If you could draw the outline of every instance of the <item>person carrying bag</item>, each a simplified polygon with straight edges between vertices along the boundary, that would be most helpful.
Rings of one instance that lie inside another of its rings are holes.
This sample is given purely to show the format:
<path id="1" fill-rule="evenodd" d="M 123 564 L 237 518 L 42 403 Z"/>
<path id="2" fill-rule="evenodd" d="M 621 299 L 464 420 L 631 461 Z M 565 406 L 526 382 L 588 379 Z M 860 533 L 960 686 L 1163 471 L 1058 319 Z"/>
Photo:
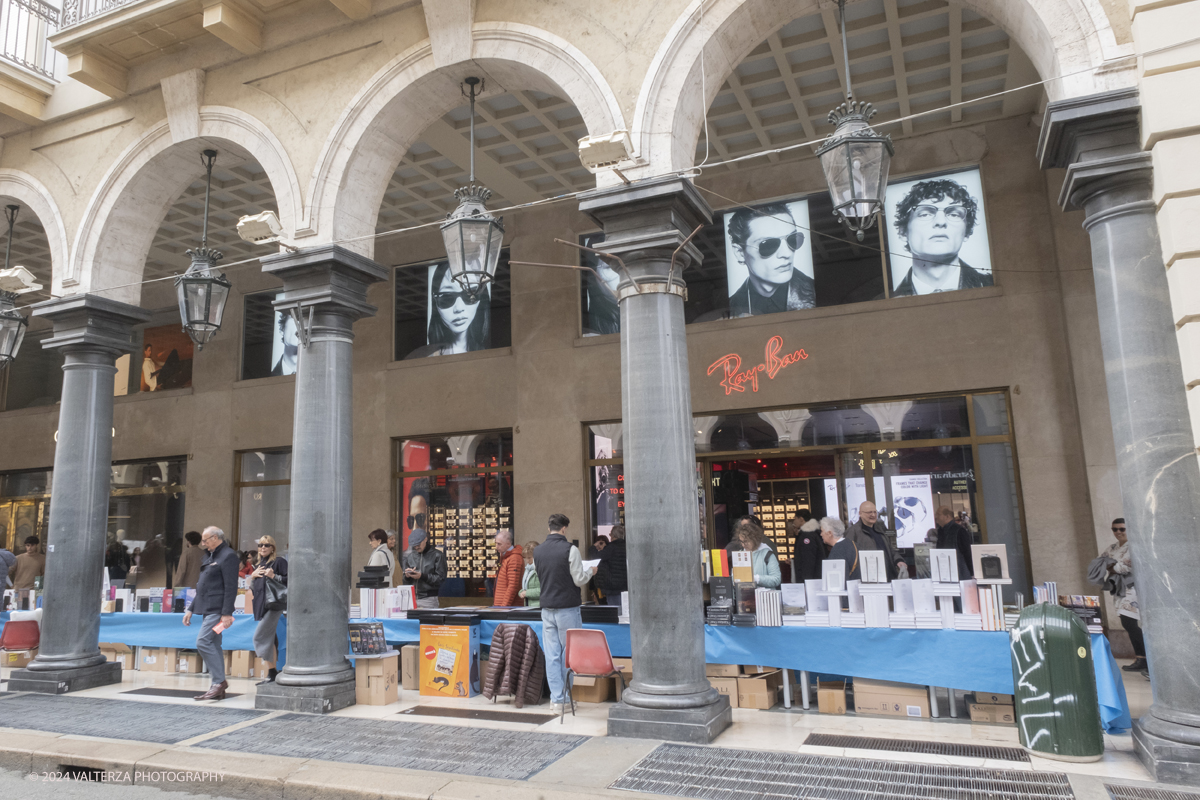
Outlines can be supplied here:
<path id="1" fill-rule="evenodd" d="M 264 536 L 257 541 L 258 555 L 254 571 L 250 574 L 253 614 L 257 624 L 254 636 L 255 653 L 269 664 L 268 676 L 260 684 L 273 682 L 277 674 L 278 651 L 277 630 L 279 619 L 286 610 L 288 565 L 286 559 L 277 555 L 275 540 L 270 536 Z"/>

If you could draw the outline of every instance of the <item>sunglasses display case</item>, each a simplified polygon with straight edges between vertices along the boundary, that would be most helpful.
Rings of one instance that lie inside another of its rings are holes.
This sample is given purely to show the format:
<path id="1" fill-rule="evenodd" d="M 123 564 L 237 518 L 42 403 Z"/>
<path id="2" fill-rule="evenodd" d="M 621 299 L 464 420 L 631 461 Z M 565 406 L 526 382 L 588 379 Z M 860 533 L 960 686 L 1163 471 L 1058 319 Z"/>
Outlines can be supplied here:
<path id="1" fill-rule="evenodd" d="M 456 507 L 430 506 L 432 538 L 434 545 L 443 551 L 446 558 L 448 578 L 485 579 L 495 572 L 497 566 L 493 539 L 499 530 L 511 528 L 511 506 L 486 505 L 474 507 Z"/>

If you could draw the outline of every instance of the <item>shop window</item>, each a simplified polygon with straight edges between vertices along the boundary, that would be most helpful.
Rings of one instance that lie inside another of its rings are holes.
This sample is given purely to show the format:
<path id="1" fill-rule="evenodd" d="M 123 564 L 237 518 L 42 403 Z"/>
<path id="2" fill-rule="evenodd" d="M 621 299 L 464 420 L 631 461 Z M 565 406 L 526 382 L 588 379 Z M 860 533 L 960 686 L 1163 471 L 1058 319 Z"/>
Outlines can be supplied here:
<path id="1" fill-rule="evenodd" d="M 24 540 L 30 536 L 37 536 L 45 544 L 48 528 L 52 471 L 48 470 L 37 470 L 0 475 L 0 546 L 16 554 L 22 553 Z"/>
<path id="2" fill-rule="evenodd" d="M 291 447 L 237 453 L 238 480 L 235 486 L 237 528 L 233 539 L 240 551 L 256 552 L 256 540 L 267 534 L 276 541 L 276 552 L 286 557 L 290 524 L 290 482 Z"/>
<path id="3" fill-rule="evenodd" d="M 1009 435 L 1008 409 L 1005 395 L 1001 393 L 992 394 L 977 394 L 972 396 L 975 427 L 975 433 L 980 436 L 991 435 Z"/>
<path id="4" fill-rule="evenodd" d="M 105 562 L 112 580 L 125 579 L 126 585 L 141 588 L 172 588 L 173 575 L 182 550 L 187 464 L 186 456 L 154 460 L 118 463 L 112 466 L 112 485 L 110 493 Z"/>
<path id="5" fill-rule="evenodd" d="M 477 298 L 466 295 L 449 274 L 449 262 L 443 261 L 399 267 L 395 271 L 395 339 L 394 350 L 396 361 L 507 347 L 511 346 L 511 296 L 509 252 L 506 248 L 501 254 L 496 276 Z"/>
<path id="6" fill-rule="evenodd" d="M 60 351 L 43 349 L 42 342 L 52 334 L 48 330 L 27 333 L 18 357 L 0 372 L 0 397 L 3 401 L 0 411 L 54 405 L 60 402 L 62 389 L 64 359 Z"/>
<path id="7" fill-rule="evenodd" d="M 242 379 L 246 380 L 274 376 L 295 375 L 298 362 L 299 340 L 294 319 L 290 314 L 284 314 L 275 310 L 273 303 L 277 296 L 275 291 L 245 295 L 244 306 Z"/>
<path id="8" fill-rule="evenodd" d="M 511 431 L 423 437 L 396 441 L 396 513 L 402 549 L 408 549 L 410 535 L 415 528 L 424 530 L 430 535 L 432 545 L 443 551 L 447 559 L 448 577 L 441 594 L 449 596 L 483 596 L 490 594 L 485 580 L 496 570 L 493 538 L 500 529 L 513 530 L 513 441 Z"/>
<path id="9" fill-rule="evenodd" d="M 979 444 L 978 452 L 987 530 L 987 543 L 1006 545 L 1012 585 L 1003 587 L 1005 603 L 1015 602 L 1014 592 L 1022 592 L 1027 597 L 1031 596 L 1030 583 L 1019 503 L 1019 495 L 1014 454 L 1011 443 Z"/>

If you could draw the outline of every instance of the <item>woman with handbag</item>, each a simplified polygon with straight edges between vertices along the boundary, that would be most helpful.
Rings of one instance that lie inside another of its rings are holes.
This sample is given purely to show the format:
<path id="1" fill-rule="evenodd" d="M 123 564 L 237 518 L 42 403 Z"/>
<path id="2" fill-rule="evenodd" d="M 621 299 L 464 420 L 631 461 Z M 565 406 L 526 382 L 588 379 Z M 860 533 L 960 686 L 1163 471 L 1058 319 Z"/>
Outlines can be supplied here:
<path id="1" fill-rule="evenodd" d="M 274 681 L 277 674 L 278 649 L 276 630 L 281 615 L 286 609 L 286 592 L 288 565 L 286 559 L 277 555 L 275 540 L 270 536 L 263 536 L 258 541 L 258 554 L 254 571 L 250 574 L 253 614 L 257 624 L 254 636 L 254 647 L 259 658 L 269 663 L 268 676 L 259 685 Z"/>

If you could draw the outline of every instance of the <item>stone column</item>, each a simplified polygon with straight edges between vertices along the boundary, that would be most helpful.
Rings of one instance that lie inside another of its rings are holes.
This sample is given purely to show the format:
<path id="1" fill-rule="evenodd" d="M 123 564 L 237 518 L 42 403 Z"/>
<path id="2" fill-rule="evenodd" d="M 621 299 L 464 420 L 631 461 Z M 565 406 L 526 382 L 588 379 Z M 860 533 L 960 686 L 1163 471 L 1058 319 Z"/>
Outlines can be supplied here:
<path id="1" fill-rule="evenodd" d="M 351 585 L 352 419 L 353 322 L 377 312 L 365 299 L 368 285 L 387 279 L 384 267 L 333 244 L 262 258 L 264 272 L 279 276 L 285 284 L 274 306 L 286 314 L 295 310 L 300 316 L 301 345 L 296 378 L 290 505 L 287 663 L 274 682 L 259 688 L 255 708 L 322 713 L 334 711 L 355 703 L 355 678 L 347 659 L 349 601 Z"/>
<path id="2" fill-rule="evenodd" d="M 718 694 L 705 677 L 703 602 L 695 452 L 683 303 L 686 291 L 682 270 L 702 257 L 691 243 L 679 254 L 673 279 L 667 280 L 673 253 L 697 225 L 711 221 L 712 211 L 689 180 L 669 176 L 591 192 L 582 196 L 580 208 L 600 223 L 606 233 L 602 250 L 621 256 L 640 289 L 625 275 L 618 289 L 621 310 L 622 412 L 632 649 L 639 668 L 631 685 L 609 715 L 608 735 L 707 743 L 732 723 L 728 699 Z"/>
<path id="3" fill-rule="evenodd" d="M 55 332 L 42 346 L 63 352 L 65 363 L 52 484 L 39 655 L 24 669 L 13 671 L 7 688 L 11 691 L 29 691 L 56 694 L 121 682 L 122 669 L 119 663 L 108 662 L 98 649 L 101 600 L 111 478 L 115 360 L 121 355 L 133 351 L 132 326 L 150 319 L 148 311 L 94 295 L 74 295 L 37 304 L 32 312 L 53 322 Z"/>
<path id="4" fill-rule="evenodd" d="M 1153 200 L 1151 158 L 1138 144 L 1138 92 L 1128 89 L 1049 104 L 1038 148 L 1042 167 L 1066 167 L 1067 173 L 1060 200 L 1063 208 L 1085 211 L 1084 227 L 1090 235 L 1106 377 L 1124 511 L 1132 547 L 1136 587 L 1147 646 L 1154 701 L 1146 715 L 1134 723 L 1134 741 L 1140 758 L 1159 782 L 1200 784 L 1200 672 L 1195 668 L 1200 645 L 1200 466 L 1196 458 Z"/>

